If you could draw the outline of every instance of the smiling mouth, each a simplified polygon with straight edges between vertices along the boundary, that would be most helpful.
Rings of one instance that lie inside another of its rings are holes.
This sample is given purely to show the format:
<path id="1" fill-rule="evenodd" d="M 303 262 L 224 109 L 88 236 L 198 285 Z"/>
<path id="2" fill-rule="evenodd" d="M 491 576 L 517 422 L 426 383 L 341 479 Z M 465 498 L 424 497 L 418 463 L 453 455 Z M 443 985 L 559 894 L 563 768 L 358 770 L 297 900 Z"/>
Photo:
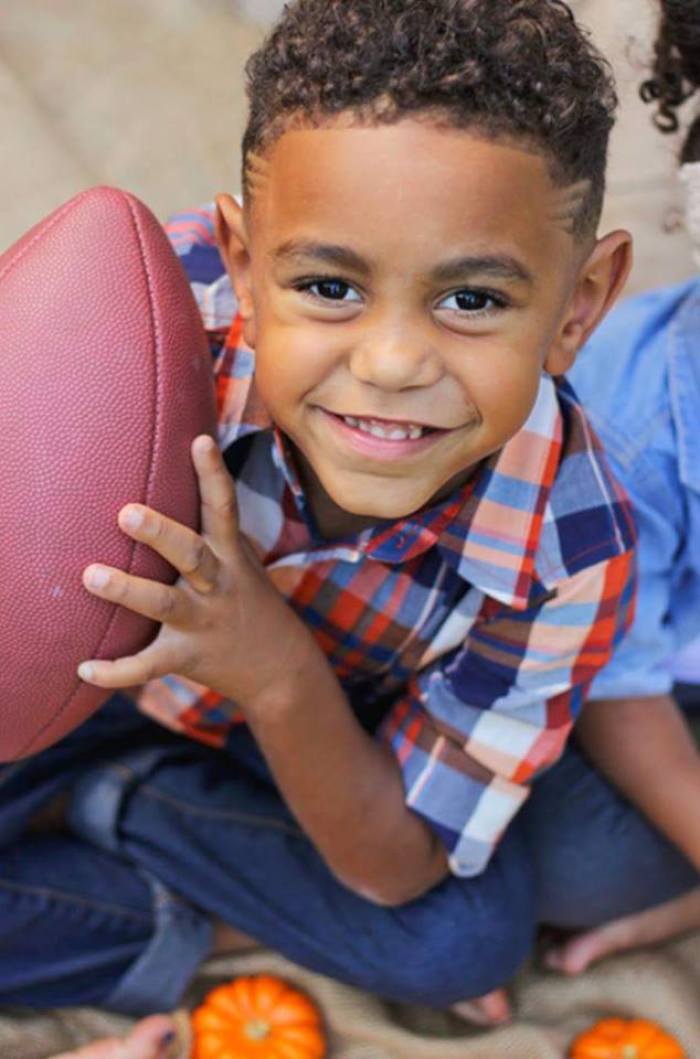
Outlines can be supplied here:
<path id="1" fill-rule="evenodd" d="M 411 422 L 388 420 L 375 417 L 362 417 L 328 412 L 336 419 L 344 423 L 347 427 L 383 441 L 398 442 L 415 441 L 432 434 L 445 433 L 444 429 Z"/>

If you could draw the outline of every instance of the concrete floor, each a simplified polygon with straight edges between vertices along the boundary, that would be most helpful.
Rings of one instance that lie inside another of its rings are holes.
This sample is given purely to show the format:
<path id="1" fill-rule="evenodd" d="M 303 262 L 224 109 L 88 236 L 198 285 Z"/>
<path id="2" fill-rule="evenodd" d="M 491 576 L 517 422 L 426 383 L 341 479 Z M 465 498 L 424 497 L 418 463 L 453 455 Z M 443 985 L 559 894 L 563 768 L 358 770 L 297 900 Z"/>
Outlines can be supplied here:
<path id="1" fill-rule="evenodd" d="M 0 203 L 0 246 L 8 245 L 36 220 L 84 187 L 106 181 L 131 189 L 163 217 L 177 209 L 210 199 L 215 191 L 238 188 L 239 144 L 246 117 L 241 67 L 282 0 L 141 0 L 8 0 L 0 6 L 0 141 L 3 151 Z M 681 279 L 692 272 L 688 243 L 682 228 L 674 158 L 675 144 L 652 129 L 649 110 L 636 97 L 649 55 L 655 9 L 654 0 L 572 0 L 572 7 L 615 64 L 623 103 L 622 116 L 614 136 L 605 225 L 630 227 L 637 238 L 637 264 L 630 289 Z"/>

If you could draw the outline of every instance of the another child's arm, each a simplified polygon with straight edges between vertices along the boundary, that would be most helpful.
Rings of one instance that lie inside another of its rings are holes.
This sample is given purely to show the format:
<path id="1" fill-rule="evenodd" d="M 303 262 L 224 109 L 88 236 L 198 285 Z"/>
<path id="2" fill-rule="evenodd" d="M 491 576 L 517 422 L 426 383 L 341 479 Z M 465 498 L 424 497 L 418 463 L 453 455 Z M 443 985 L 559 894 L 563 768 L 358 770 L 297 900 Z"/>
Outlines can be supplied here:
<path id="1" fill-rule="evenodd" d="M 603 773 L 670 839 L 684 852 L 691 863 L 700 868 L 700 757 L 683 716 L 669 695 L 593 701 L 584 708 L 576 731 L 585 751 Z M 590 965 L 608 956 L 661 942 L 700 929 L 700 891 L 699 887 L 663 904 L 604 924 L 551 945 L 543 957 L 546 967 L 572 975 L 580 974 Z"/>
<path id="2" fill-rule="evenodd" d="M 592 701 L 587 704 L 578 722 L 576 731 L 580 742 L 593 763 L 673 842 L 700 871 L 700 756 L 686 721 L 670 694 Z"/>

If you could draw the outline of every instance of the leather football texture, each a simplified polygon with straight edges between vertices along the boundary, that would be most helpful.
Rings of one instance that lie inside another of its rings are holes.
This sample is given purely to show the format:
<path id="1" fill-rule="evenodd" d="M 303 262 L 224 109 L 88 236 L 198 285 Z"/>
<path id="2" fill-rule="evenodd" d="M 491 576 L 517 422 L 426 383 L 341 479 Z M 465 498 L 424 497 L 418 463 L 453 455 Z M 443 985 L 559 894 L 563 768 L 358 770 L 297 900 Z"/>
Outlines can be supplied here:
<path id="1" fill-rule="evenodd" d="M 215 435 L 215 402 L 211 356 L 200 315 L 184 272 L 156 218 L 132 194 L 102 186 L 81 193 L 40 222 L 0 257 L 0 684 L 0 762 L 32 755 L 60 739 L 92 714 L 111 693 L 86 684 L 77 677 L 77 664 L 90 658 L 113 659 L 138 652 L 153 638 L 158 626 L 138 614 L 92 596 L 82 585 L 82 571 L 90 562 L 103 562 L 142 577 L 174 583 L 176 572 L 150 548 L 133 542 L 117 526 L 117 513 L 126 502 L 144 503 L 195 529 L 199 527 L 199 495 L 189 445 L 200 432 Z"/>

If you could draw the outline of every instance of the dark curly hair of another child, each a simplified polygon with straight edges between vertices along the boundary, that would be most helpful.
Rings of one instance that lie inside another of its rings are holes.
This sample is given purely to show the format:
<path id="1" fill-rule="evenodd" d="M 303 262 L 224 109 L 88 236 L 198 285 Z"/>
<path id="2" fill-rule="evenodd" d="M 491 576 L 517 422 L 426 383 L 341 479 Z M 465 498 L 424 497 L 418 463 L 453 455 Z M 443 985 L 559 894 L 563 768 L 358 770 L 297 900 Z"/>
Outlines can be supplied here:
<path id="1" fill-rule="evenodd" d="M 283 132 L 296 124 L 317 126 L 346 111 L 362 123 L 389 124 L 409 115 L 431 111 L 454 127 L 469 129 L 490 138 L 500 138 L 541 153 L 547 160 L 552 179 L 559 187 L 589 180 L 589 188 L 575 221 L 575 234 L 590 235 L 597 228 L 604 192 L 608 142 L 617 103 L 612 72 L 562 0 L 291 0 L 266 42 L 247 62 L 250 116 L 243 142 L 245 188 L 248 156 L 265 150 Z"/>
<path id="2" fill-rule="evenodd" d="M 657 112 L 654 119 L 657 126 L 662 132 L 675 133 L 681 127 L 677 110 L 700 89 L 700 0 L 661 0 L 661 19 L 655 46 L 655 57 L 651 78 L 641 85 L 641 95 L 644 102 L 657 102 Z M 700 114 L 697 114 L 688 131 L 681 150 L 681 162 L 700 162 Z"/>

